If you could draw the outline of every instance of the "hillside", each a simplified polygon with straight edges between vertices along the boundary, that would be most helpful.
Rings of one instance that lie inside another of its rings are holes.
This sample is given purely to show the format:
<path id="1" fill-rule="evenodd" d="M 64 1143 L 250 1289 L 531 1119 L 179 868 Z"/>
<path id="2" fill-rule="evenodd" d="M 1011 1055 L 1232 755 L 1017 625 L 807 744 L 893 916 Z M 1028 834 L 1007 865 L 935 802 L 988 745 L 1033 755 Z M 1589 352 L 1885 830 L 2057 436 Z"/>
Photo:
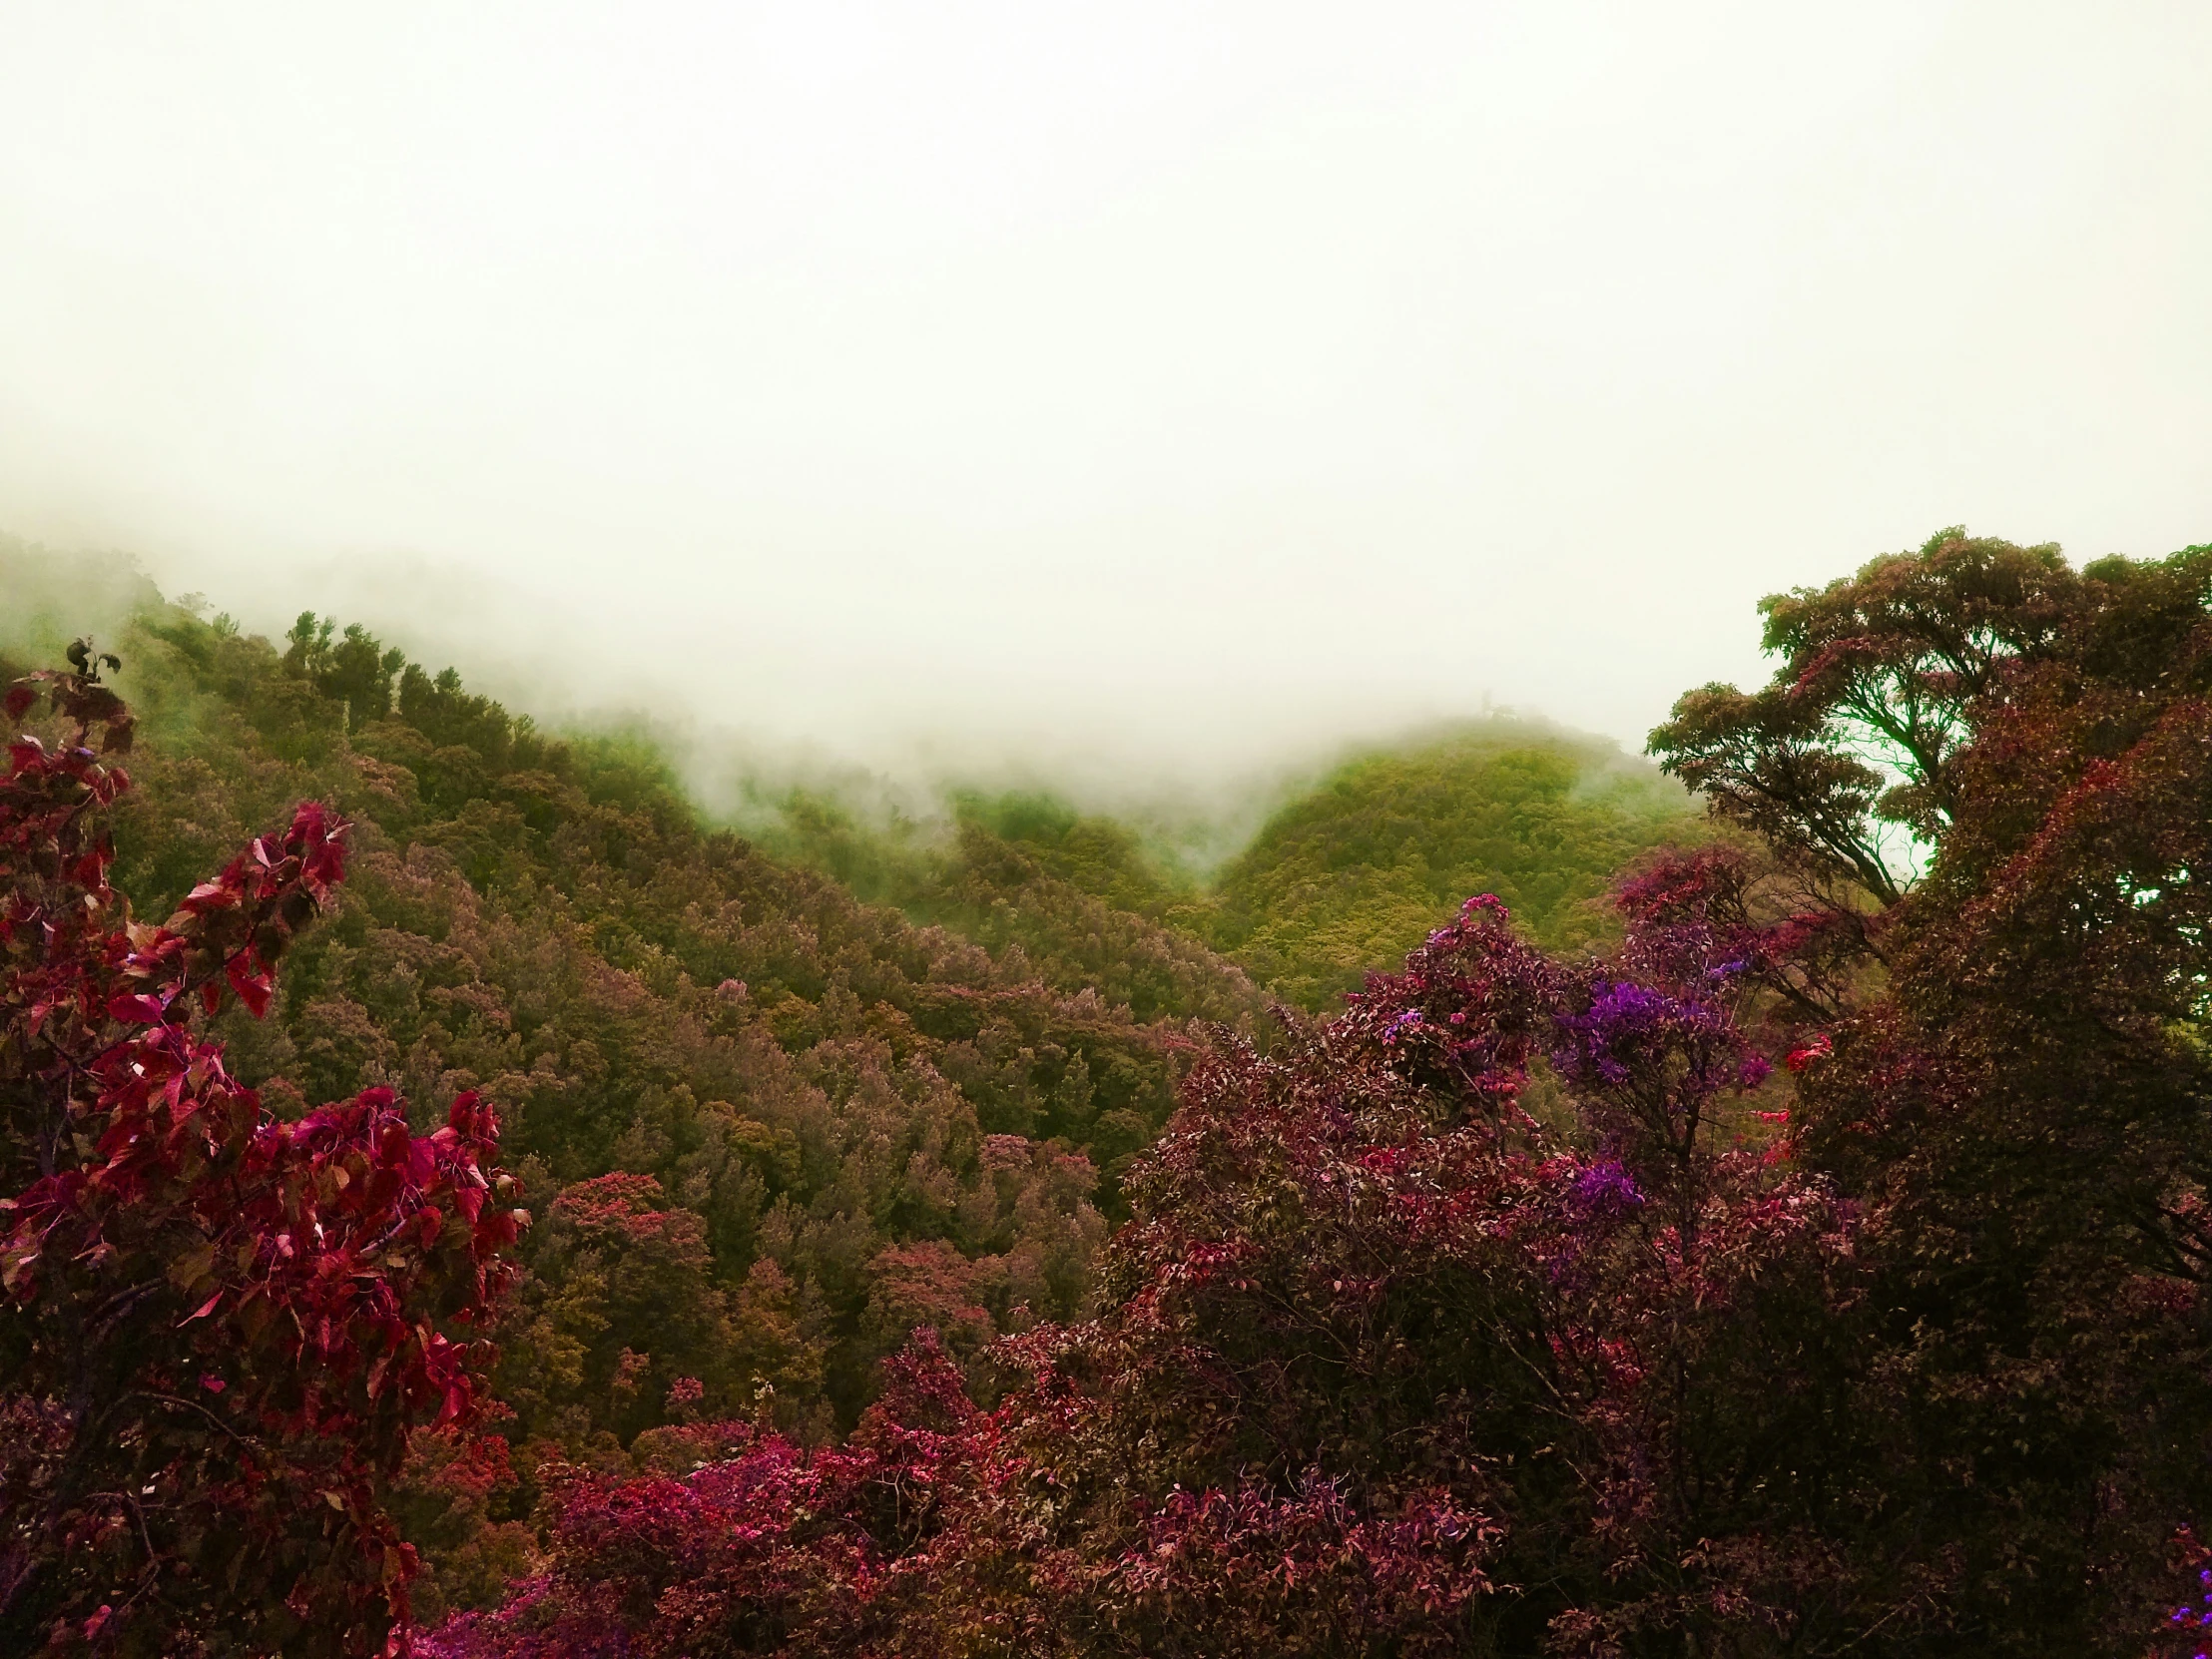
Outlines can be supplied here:
<path id="1" fill-rule="evenodd" d="M 1486 892 L 1502 897 L 1531 937 L 1552 950 L 1579 950 L 1605 937 L 1614 922 L 1602 899 L 1615 872 L 1639 852 L 1701 832 L 1686 794 L 1656 774 L 1628 767 L 1607 745 L 1501 724 L 1469 727 L 1423 745 L 1357 758 L 1271 818 L 1252 844 L 1221 871 L 1205 929 L 1211 942 L 1290 1000 L 1316 1010 L 1333 1007 L 1370 972 L 1393 968 L 1467 895 Z"/>
<path id="2" fill-rule="evenodd" d="M 16 736 L 0 801 L 6 1182 L 0 1205 L 0 1637 L 127 1653 L 178 1629 L 239 1634 L 195 1651 L 361 1653 L 434 1622 L 414 1651 L 457 1659 L 637 1652 L 1610 1652 L 1648 1631 L 1752 1653 L 1801 1620 L 1819 1649 L 1916 1654 L 1985 1629 L 2008 1651 L 2138 1652 L 2181 1575 L 2212 1573 L 2194 1518 L 2203 1489 L 2206 1218 L 2206 550 L 2089 565 L 1952 531 L 1842 582 L 1765 602 L 1774 684 L 1689 691 L 1652 745 L 1735 829 L 1694 832 L 1667 793 L 1606 749 L 1526 727 L 1467 728 L 1344 763 L 1202 879 L 1154 831 L 1035 795 L 955 797 L 941 831 L 795 796 L 761 841 L 704 823 L 664 761 L 641 742 L 547 732 L 361 630 L 303 615 L 278 646 L 186 603 L 24 566 L 0 661 Z M 1868 700 L 1936 711 L 1955 750 L 1885 748 L 1852 723 Z M 1328 1020 L 1265 1007 L 1271 994 L 1323 1005 L 1411 929 L 1414 947 Z M 110 617 L 98 647 L 63 640 L 54 587 Z"/>
<path id="3" fill-rule="evenodd" d="M 686 1414 L 760 1412 L 807 1441 L 847 1428 L 879 1386 L 878 1361 L 925 1322 L 969 1365 L 993 1337 L 1083 1311 L 1099 1246 L 1127 1211 L 1119 1175 L 1165 1123 L 1187 1064 L 1216 1024 L 1274 1045 L 1273 999 L 1317 1008 L 1403 953 L 1473 890 L 1506 893 L 1549 943 L 1582 941 L 1606 872 L 1684 821 L 1649 781 L 1605 777 L 1603 755 L 1539 734 L 1486 730 L 1353 762 L 1286 805 L 1210 884 L 1192 879 L 1130 827 L 1038 795 L 956 798 L 944 838 L 864 828 L 833 803 L 794 796 L 762 842 L 706 825 L 659 756 L 635 741 L 548 733 L 361 630 L 307 617 L 274 643 L 95 565 L 80 573 L 19 546 L 0 550 L 17 608 L 0 649 L 0 680 L 57 659 L 87 609 L 125 665 L 115 682 L 139 716 L 134 785 L 117 812 L 115 883 L 143 917 L 166 916 L 193 884 L 303 798 L 327 801 L 353 822 L 351 869 L 335 908 L 286 958 L 266 1020 L 232 1006 L 214 1022 L 238 1073 L 283 1115 L 389 1084 L 426 1126 L 472 1087 L 494 1101 L 532 1212 L 497 1378 L 522 1484 L 461 1525 L 442 1478 L 418 1491 L 411 1527 L 443 1548 L 437 1597 L 490 1594 L 471 1564 L 533 1500 L 530 1470 L 548 1453 L 619 1467 L 635 1436 Z"/>
<path id="4" fill-rule="evenodd" d="M 949 835 L 923 842 L 910 825 L 871 830 L 835 803 L 801 794 L 789 799 L 769 839 L 781 851 L 918 919 L 998 947 L 1014 943 L 1063 972 L 1115 975 L 1115 992 L 1140 1010 L 1170 1007 L 1222 1017 L 1190 999 L 1214 982 L 1141 957 L 1168 929 L 1192 964 L 1227 956 L 1271 996 L 1313 1012 L 1333 1011 L 1367 973 L 1391 969 L 1467 896 L 1488 891 L 1505 899 L 1530 937 L 1551 949 L 1576 951 L 1606 940 L 1616 923 L 1603 899 L 1614 873 L 1643 851 L 1708 833 L 1683 790 L 1600 741 L 1499 719 L 1357 755 L 1280 805 L 1244 848 L 1202 881 L 1159 854 L 1131 827 L 1039 794 L 957 797 Z"/>
<path id="5" fill-rule="evenodd" d="M 430 1121 L 460 1089 L 480 1087 L 504 1109 L 508 1153 L 537 1209 L 513 1373 L 501 1382 L 522 1430 L 574 1443 L 658 1422 L 673 1379 L 702 1377 L 717 1407 L 735 1408 L 772 1382 L 778 1419 L 819 1435 L 852 1416 L 874 1385 L 874 1360 L 924 1314 L 962 1332 L 970 1351 L 996 1332 L 1079 1307 L 1090 1256 L 1120 1206 L 1114 1173 L 1165 1121 L 1197 1016 L 1250 1025 L 1264 1000 L 1239 969 L 1191 940 L 1031 869 L 1008 865 L 997 878 L 1058 929 L 971 938 L 856 899 L 845 886 L 704 826 L 652 755 L 612 741 L 556 739 L 356 630 L 302 628 L 280 646 L 149 601 L 104 644 L 125 658 L 118 685 L 141 716 L 134 789 L 117 820 L 117 883 L 144 916 L 166 915 L 190 883 L 304 797 L 327 800 L 354 822 L 352 870 L 338 911 L 288 958 L 268 1020 L 229 1011 L 219 1023 L 238 1070 L 288 1111 L 388 1082 Z M 57 624 L 19 611 L 6 676 L 59 649 Z M 608 1175 L 642 1177 L 606 1201 L 593 1184 Z"/>

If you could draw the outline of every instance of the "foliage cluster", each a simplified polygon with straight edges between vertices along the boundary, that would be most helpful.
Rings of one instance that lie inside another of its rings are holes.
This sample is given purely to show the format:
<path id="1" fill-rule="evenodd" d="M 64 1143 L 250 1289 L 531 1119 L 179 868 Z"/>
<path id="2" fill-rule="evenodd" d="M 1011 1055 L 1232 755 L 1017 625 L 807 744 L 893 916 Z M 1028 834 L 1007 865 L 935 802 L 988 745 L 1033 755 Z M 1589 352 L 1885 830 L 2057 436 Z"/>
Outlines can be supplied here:
<path id="1" fill-rule="evenodd" d="M 483 1412 L 484 1331 L 507 1279 L 521 1215 L 505 1203 L 494 1115 L 470 1092 L 454 1098 L 444 1127 L 417 1137 L 388 1089 L 371 1089 L 288 1122 L 273 1115 L 195 1027 L 230 999 L 266 1010 L 275 964 L 342 879 L 347 826 L 312 802 L 188 892 L 165 924 L 137 922 L 108 878 L 115 851 L 102 820 L 131 784 L 110 756 L 131 750 L 135 722 L 100 673 L 120 664 L 77 643 L 71 672 L 30 676 L 7 695 L 11 721 L 49 698 L 59 741 L 17 732 L 0 798 L 0 1633 L 13 1651 L 369 1653 L 406 1611 L 417 1562 L 386 1501 L 412 1427 L 467 1431 Z"/>

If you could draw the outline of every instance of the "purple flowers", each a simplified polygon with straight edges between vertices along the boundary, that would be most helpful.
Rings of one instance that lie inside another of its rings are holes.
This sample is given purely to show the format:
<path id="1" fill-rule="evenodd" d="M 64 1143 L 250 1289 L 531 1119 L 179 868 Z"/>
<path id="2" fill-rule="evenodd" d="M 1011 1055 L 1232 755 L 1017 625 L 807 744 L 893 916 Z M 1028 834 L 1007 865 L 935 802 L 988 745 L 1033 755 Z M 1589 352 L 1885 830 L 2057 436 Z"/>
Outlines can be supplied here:
<path id="1" fill-rule="evenodd" d="M 2169 1617 L 2171 1623 L 2187 1628 L 2212 1629 L 2212 1592 L 2204 1596 L 2205 1609 L 2201 1611 L 2189 1605 L 2177 1606 Z M 2201 1585 L 2212 1586 L 2212 1568 L 2199 1571 L 2199 1581 Z M 2195 1659 L 2206 1659 L 2201 1652 Z"/>
<path id="2" fill-rule="evenodd" d="M 1626 1168 L 1617 1160 L 1607 1160 L 1584 1169 L 1569 1189 L 1569 1203 L 1579 1213 L 1590 1218 L 1611 1218 L 1643 1204 L 1644 1195 Z"/>
<path id="3" fill-rule="evenodd" d="M 1632 1062 L 1682 1028 L 1710 1025 L 1717 1035 L 1726 1025 L 1709 1011 L 1681 1001 L 1654 988 L 1631 982 L 1598 980 L 1592 987 L 1592 998 L 1586 1013 L 1561 1016 L 1559 1023 L 1569 1040 L 1554 1056 L 1556 1064 L 1569 1075 L 1613 1086 L 1630 1082 Z"/>
<path id="4" fill-rule="evenodd" d="M 1560 1016 L 1558 1023 L 1567 1040 L 1553 1055 L 1554 1063 L 1570 1077 L 1584 1083 L 1617 1088 L 1628 1086 L 1637 1071 L 1665 1072 L 1670 1051 L 1687 1062 L 1686 1074 L 1678 1084 L 1702 1096 L 1732 1081 L 1739 1087 L 1755 1087 L 1771 1069 L 1757 1054 L 1732 1055 L 1742 1046 L 1731 1019 L 1720 1009 L 1692 998 L 1682 998 L 1636 982 L 1597 980 L 1586 1012 Z"/>

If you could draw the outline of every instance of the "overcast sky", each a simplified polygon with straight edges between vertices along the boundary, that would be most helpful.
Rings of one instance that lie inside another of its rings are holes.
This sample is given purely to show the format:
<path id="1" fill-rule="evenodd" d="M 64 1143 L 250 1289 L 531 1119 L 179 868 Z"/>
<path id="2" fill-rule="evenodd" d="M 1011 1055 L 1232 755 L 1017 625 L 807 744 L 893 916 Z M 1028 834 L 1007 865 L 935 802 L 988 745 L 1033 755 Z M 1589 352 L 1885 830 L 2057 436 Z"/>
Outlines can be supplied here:
<path id="1" fill-rule="evenodd" d="M 1687 684 L 1757 675 L 1755 599 L 1776 587 L 1825 580 L 1952 522 L 2093 557 L 2212 539 L 2212 4 L 1377 3 L 666 4 L 114 5 L 0 0 L 0 529 L 135 549 L 159 578 L 270 626 L 303 606 L 368 617 L 429 656 L 555 705 L 622 703 L 679 682 L 707 725 L 878 757 L 905 743 L 1205 774 L 1325 737 L 1503 702 L 1636 742 Z"/>

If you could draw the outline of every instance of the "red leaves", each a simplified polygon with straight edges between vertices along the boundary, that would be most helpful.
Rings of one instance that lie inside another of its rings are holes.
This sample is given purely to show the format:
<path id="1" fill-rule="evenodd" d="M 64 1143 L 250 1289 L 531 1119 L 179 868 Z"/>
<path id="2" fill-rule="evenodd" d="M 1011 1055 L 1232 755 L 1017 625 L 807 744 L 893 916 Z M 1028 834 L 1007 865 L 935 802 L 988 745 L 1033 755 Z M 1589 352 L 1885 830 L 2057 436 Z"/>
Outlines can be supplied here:
<path id="1" fill-rule="evenodd" d="M 554 1201 L 552 1213 L 580 1228 L 593 1231 L 613 1229 L 632 1237 L 649 1237 L 662 1230 L 666 1197 L 660 1182 L 654 1176 L 616 1172 L 567 1186 Z"/>
<path id="2" fill-rule="evenodd" d="M 162 998 L 148 994 L 133 994 L 125 993 L 111 998 L 107 1005 L 108 1016 L 119 1023 L 154 1024 L 164 1019 L 167 1009 Z"/>
<path id="3" fill-rule="evenodd" d="M 704 1403 L 705 1389 L 700 1378 L 678 1377 L 669 1387 L 666 1398 L 666 1408 L 671 1416 L 686 1422 L 695 1420 Z"/>
<path id="4" fill-rule="evenodd" d="M 52 713 L 78 724 L 72 748 L 82 752 L 90 741 L 91 727 L 103 726 L 102 753 L 128 754 L 136 726 L 128 709 L 112 689 L 98 682 L 99 665 L 120 666 L 114 656 L 102 655 L 95 660 L 88 653 L 77 672 L 40 670 L 15 682 L 4 697 L 7 719 L 19 722 L 35 707 L 40 687 L 47 688 Z"/>
<path id="5" fill-rule="evenodd" d="M 1830 1056 L 1833 1051 L 1830 1037 L 1825 1031 L 1816 1034 L 1807 1044 L 1791 1051 L 1786 1058 L 1786 1065 L 1791 1072 L 1801 1072 L 1817 1062 Z"/>
<path id="6" fill-rule="evenodd" d="M 192 915 L 202 916 L 218 909 L 235 907 L 243 901 L 242 883 L 227 874 L 213 881 L 204 881 L 196 885 L 181 902 L 181 908 Z"/>
<path id="7" fill-rule="evenodd" d="M 496 1139 L 498 1132 L 496 1116 L 490 1104 L 483 1101 L 476 1090 L 468 1090 L 457 1095 L 448 1109 L 447 1128 L 455 1137 Z"/>
<path id="8" fill-rule="evenodd" d="M 449 1335 L 479 1328 L 510 1277 L 514 1213 L 482 1202 L 497 1174 L 494 1114 L 464 1095 L 437 1136 L 416 1138 L 388 1089 L 320 1109 L 293 1126 L 274 1119 L 187 1020 L 218 1008 L 227 987 L 261 1015 L 274 995 L 275 958 L 342 876 L 345 824 L 312 802 L 187 898 L 165 927 L 116 918 L 98 814 L 130 781 L 93 758 L 81 731 L 77 746 L 52 754 L 31 737 L 17 740 L 0 800 L 0 1283 L 17 1307 L 0 1393 L 0 1535 L 28 1541 L 0 1575 L 0 1625 L 47 1629 L 60 1617 L 105 1643 L 368 1653 L 401 1612 L 414 1562 L 379 1503 L 409 1424 L 468 1422 L 479 1410 L 487 1348 Z M 129 712 L 87 677 L 48 676 L 59 712 L 107 728 L 107 752 L 129 746 Z M 20 684 L 7 698 L 11 716 L 30 709 Z M 118 1582 L 137 1589 L 96 1604 Z"/>
<path id="9" fill-rule="evenodd" d="M 244 952 L 225 963 L 225 977 L 256 1019 L 266 1016 L 273 994 L 273 981 L 269 972 L 256 968 L 252 952 Z"/>
<path id="10" fill-rule="evenodd" d="M 212 1013 L 220 1007 L 226 983 L 257 1018 L 266 1016 L 274 994 L 275 958 L 287 944 L 293 927 L 327 899 L 332 884 L 342 876 L 345 824 L 312 802 L 301 804 L 284 832 L 261 836 L 215 878 L 195 885 L 161 931 L 161 957 L 139 951 L 138 970 L 151 973 L 160 958 L 174 956 L 197 986 L 204 1010 Z"/>
<path id="11" fill-rule="evenodd" d="M 827 1654 L 891 1651 L 885 1640 L 903 1631 L 898 1651 L 939 1651 L 925 1597 L 934 1584 L 949 1588 L 982 1516 L 975 1504 L 998 1478 L 1017 1477 L 1018 1462 L 1002 1455 L 995 1424 L 964 1398 L 957 1372 L 926 1333 L 891 1366 L 890 1388 L 845 1445 L 803 1450 L 780 1436 L 737 1422 L 694 1423 L 652 1431 L 652 1458 L 682 1474 L 606 1480 L 560 1464 L 546 1470 L 549 1576 L 523 1585 L 511 1607 L 496 1615 L 466 1615 L 431 1635 L 425 1648 L 434 1654 L 573 1659 L 609 1652 L 734 1654 L 733 1632 L 776 1631 L 774 1651 Z M 678 1379 L 670 1391 L 688 1415 L 702 1391 L 696 1379 Z"/>
<path id="12" fill-rule="evenodd" d="M 91 850 L 65 867 L 65 875 L 70 880 L 97 893 L 106 889 L 106 870 L 113 861 L 114 853 L 112 843 L 104 834 Z"/>
<path id="13" fill-rule="evenodd" d="M 317 807 L 311 819 L 303 814 L 285 842 L 301 859 L 301 879 L 318 902 L 324 899 L 328 890 L 343 878 L 344 864 L 343 824 L 330 825 Z"/>

